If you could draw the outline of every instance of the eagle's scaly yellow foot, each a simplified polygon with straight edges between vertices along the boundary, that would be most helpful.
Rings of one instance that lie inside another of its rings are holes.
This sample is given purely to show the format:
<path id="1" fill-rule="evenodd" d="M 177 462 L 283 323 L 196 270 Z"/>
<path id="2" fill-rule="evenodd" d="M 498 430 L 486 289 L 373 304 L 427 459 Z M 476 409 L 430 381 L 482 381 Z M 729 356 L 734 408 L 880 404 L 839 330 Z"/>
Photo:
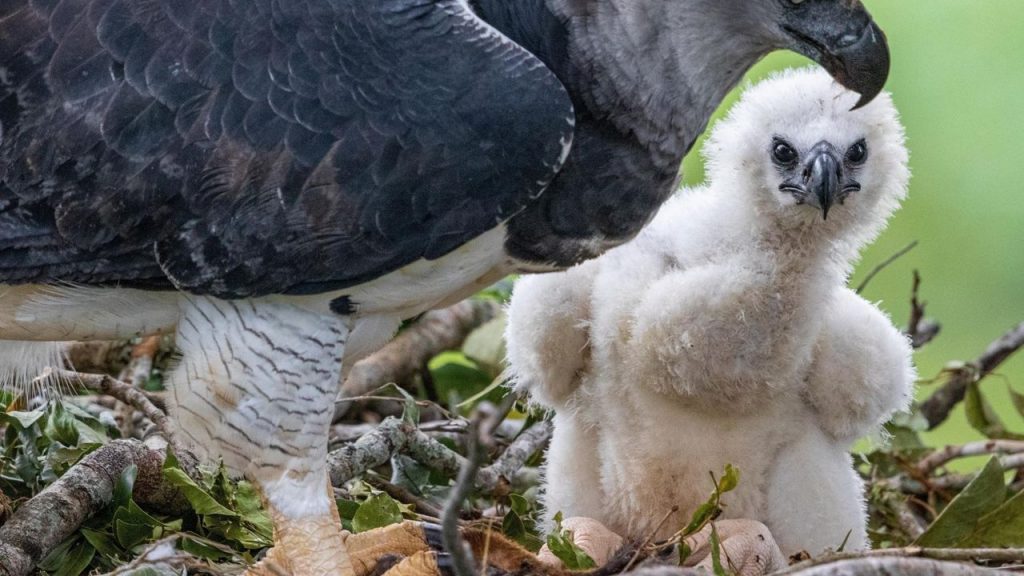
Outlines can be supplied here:
<path id="1" fill-rule="evenodd" d="M 357 576 L 343 538 L 342 526 L 336 507 L 331 505 L 327 514 L 298 518 L 293 518 L 281 513 L 272 504 L 268 504 L 274 527 L 274 546 L 261 561 L 245 572 L 242 576 Z M 328 494 L 333 504 L 333 492 L 328 483 Z"/>

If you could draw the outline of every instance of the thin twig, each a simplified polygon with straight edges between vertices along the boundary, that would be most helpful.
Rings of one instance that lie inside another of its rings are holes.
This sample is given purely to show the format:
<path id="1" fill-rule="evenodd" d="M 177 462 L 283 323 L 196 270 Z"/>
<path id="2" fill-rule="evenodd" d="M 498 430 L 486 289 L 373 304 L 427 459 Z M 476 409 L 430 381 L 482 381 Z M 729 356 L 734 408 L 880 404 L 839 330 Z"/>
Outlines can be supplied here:
<path id="1" fill-rule="evenodd" d="M 516 438 L 493 464 L 479 471 L 477 478 L 478 487 L 487 492 L 501 494 L 508 491 L 511 480 L 516 472 L 523 467 L 528 459 L 543 448 L 549 441 L 553 433 L 553 426 L 551 422 L 541 421 L 522 433 Z"/>
<path id="2" fill-rule="evenodd" d="M 650 545 L 654 538 L 670 518 L 679 511 L 679 506 L 677 505 L 671 508 L 637 548 L 622 572 L 628 572 L 635 564 L 645 549 Z"/>
<path id="3" fill-rule="evenodd" d="M 901 475 L 876 482 L 878 486 L 908 494 L 923 495 L 938 491 L 958 491 L 963 489 L 976 478 L 978 474 L 947 474 L 942 476 L 927 479 L 925 484 L 922 480 Z M 1000 457 L 997 461 L 1004 472 L 1015 470 L 1024 470 L 1024 453 Z"/>
<path id="4" fill-rule="evenodd" d="M 802 573 L 810 568 L 848 560 L 890 558 L 924 558 L 934 560 L 958 562 L 982 562 L 1015 563 L 1024 562 L 1024 549 L 990 548 L 959 549 L 939 548 L 912 547 L 892 548 L 861 552 L 838 553 L 826 555 L 795 564 L 784 570 L 775 573 L 776 576 Z"/>
<path id="5" fill-rule="evenodd" d="M 855 290 L 857 294 L 861 294 L 871 281 L 883 270 L 917 247 L 918 241 L 915 240 L 873 268 Z"/>
<path id="6" fill-rule="evenodd" d="M 387 481 L 377 476 L 370 476 L 365 479 L 372 486 L 383 491 L 396 500 L 402 503 L 413 505 L 417 514 L 434 518 L 441 518 L 443 513 L 442 509 L 434 505 L 434 504 L 402 487 Z"/>
<path id="7" fill-rule="evenodd" d="M 933 429 L 946 420 L 954 407 L 964 399 L 969 385 L 981 380 L 990 374 L 1007 359 L 1024 346 L 1024 321 L 990 344 L 984 353 L 975 360 L 952 372 L 948 381 L 921 405 L 920 411 L 929 424 L 929 429 Z"/>
<path id="8" fill-rule="evenodd" d="M 476 476 L 487 449 L 487 442 L 481 421 L 483 419 L 478 416 L 471 421 L 468 454 L 444 507 L 442 517 L 442 539 L 446 550 L 451 557 L 451 566 L 456 576 L 475 576 L 477 572 L 476 562 L 469 546 L 462 537 L 458 522 L 463 504 L 473 487 Z"/>
<path id="9" fill-rule="evenodd" d="M 174 449 L 176 454 L 180 455 L 186 452 L 177 441 L 170 422 L 165 412 L 158 408 L 154 404 L 144 392 L 125 382 L 120 381 L 108 375 L 102 374 L 90 374 L 46 368 L 37 380 L 45 380 L 51 378 L 55 378 L 72 384 L 76 384 L 93 391 L 110 396 L 138 410 L 151 420 L 161 435 L 165 437 Z"/>
<path id="10" fill-rule="evenodd" d="M 919 296 L 921 283 L 920 271 L 914 270 L 910 307 L 910 316 L 905 333 L 910 339 L 914 349 L 921 349 L 937 337 L 941 330 L 941 325 L 925 318 L 926 307 L 927 303 L 920 300 Z"/>
<path id="11" fill-rule="evenodd" d="M 990 454 L 1017 454 L 1024 453 L 1024 441 L 1000 440 L 988 440 L 959 445 L 950 445 L 934 452 L 921 460 L 916 467 L 916 471 L 923 476 L 929 475 L 936 469 L 955 459 Z"/>

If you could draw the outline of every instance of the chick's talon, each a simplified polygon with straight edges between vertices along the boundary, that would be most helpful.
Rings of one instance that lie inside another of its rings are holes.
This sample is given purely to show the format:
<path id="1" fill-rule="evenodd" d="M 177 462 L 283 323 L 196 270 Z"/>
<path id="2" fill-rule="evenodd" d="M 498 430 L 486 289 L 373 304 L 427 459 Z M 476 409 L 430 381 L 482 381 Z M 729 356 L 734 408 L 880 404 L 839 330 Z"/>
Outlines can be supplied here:
<path id="1" fill-rule="evenodd" d="M 720 560 L 739 576 L 762 576 L 787 567 L 788 563 L 774 539 L 765 525 L 755 520 L 738 519 L 717 521 L 714 525 L 720 541 Z M 687 539 L 686 543 L 693 552 L 683 565 L 687 567 L 702 568 L 713 574 L 713 564 L 711 536 L 712 528 L 710 525 Z"/>
<path id="2" fill-rule="evenodd" d="M 598 567 L 606 564 L 623 545 L 624 539 L 598 521 L 591 518 L 581 517 L 571 517 L 564 520 L 561 525 L 564 530 L 571 532 L 574 544 L 589 555 Z M 538 553 L 538 558 L 542 563 L 554 567 L 563 567 L 564 563 L 545 544 Z"/>

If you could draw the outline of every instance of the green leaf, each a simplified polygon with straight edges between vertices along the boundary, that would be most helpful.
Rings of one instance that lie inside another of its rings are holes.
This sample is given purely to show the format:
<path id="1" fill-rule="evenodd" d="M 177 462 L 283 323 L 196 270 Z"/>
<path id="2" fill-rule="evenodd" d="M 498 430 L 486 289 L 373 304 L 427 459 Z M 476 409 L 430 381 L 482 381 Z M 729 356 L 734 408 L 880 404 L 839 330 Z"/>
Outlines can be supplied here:
<path id="1" fill-rule="evenodd" d="M 972 533 L 979 518 L 994 511 L 1005 501 L 1006 495 L 1002 469 L 997 459 L 992 457 L 974 480 L 958 495 L 950 503 L 914 544 L 923 547 L 952 547 Z"/>
<path id="2" fill-rule="evenodd" d="M 678 548 L 678 555 L 679 553 L 678 564 L 680 566 L 684 566 L 686 562 L 692 555 L 693 551 L 684 539 L 679 543 Z"/>
<path id="3" fill-rule="evenodd" d="M 123 471 L 114 487 L 112 504 L 116 506 L 127 506 L 132 500 L 132 496 L 134 484 L 137 477 L 138 469 L 136 465 L 132 464 Z"/>
<path id="4" fill-rule="evenodd" d="M 163 466 L 163 474 L 165 479 L 180 490 L 189 502 L 197 514 L 204 515 L 216 515 L 232 517 L 238 517 L 237 513 L 227 508 L 215 499 L 194 481 L 182 470 L 178 467 L 176 458 L 170 452 Z"/>
<path id="5" fill-rule="evenodd" d="M 520 515 L 513 510 L 509 510 L 505 515 L 502 522 L 502 532 L 511 539 L 518 539 L 527 534 L 526 526 Z"/>
<path id="6" fill-rule="evenodd" d="M 231 555 L 223 550 L 213 545 L 211 541 L 191 535 L 184 535 L 180 542 L 181 549 L 191 555 L 204 559 L 214 561 L 218 561 Z"/>
<path id="7" fill-rule="evenodd" d="M 239 544 L 245 548 L 253 550 L 263 548 L 273 544 L 271 536 L 262 534 L 255 530 L 236 521 L 226 521 L 224 526 L 218 531 L 225 537 L 230 540 Z"/>
<path id="8" fill-rule="evenodd" d="M 995 411 L 981 393 L 978 382 L 974 382 L 969 385 L 966 392 L 964 404 L 968 423 L 976 430 L 989 438 L 1001 439 L 1024 440 L 1024 435 L 1012 433 L 1008 431 Z"/>
<path id="9" fill-rule="evenodd" d="M 507 318 L 502 313 L 471 332 L 464 342 L 462 349 L 463 353 L 493 378 L 497 377 L 505 367 L 506 349 L 504 335 Z"/>
<path id="10" fill-rule="evenodd" d="M 119 547 L 112 536 L 106 533 L 83 527 L 80 531 L 83 537 L 104 557 L 109 560 L 119 559 L 124 555 L 124 551 Z"/>
<path id="11" fill-rule="evenodd" d="M 509 382 L 510 373 L 507 368 L 500 373 L 483 389 L 464 401 L 458 404 L 457 408 L 466 408 L 473 407 L 483 399 L 498 396 L 497 401 L 503 399 L 505 393 L 499 394 L 505 384 Z"/>
<path id="12" fill-rule="evenodd" d="M 252 484 L 246 481 L 239 481 L 236 488 L 235 497 L 236 508 L 241 515 L 244 521 L 251 525 L 254 531 L 259 535 L 269 541 L 272 537 L 273 531 L 273 526 L 270 516 L 263 507 L 257 490 Z"/>
<path id="13" fill-rule="evenodd" d="M 359 503 L 351 500 L 343 499 L 337 499 L 336 504 L 340 515 L 343 520 L 351 520 L 355 515 L 359 508 Z"/>
<path id="14" fill-rule="evenodd" d="M 692 535 L 700 530 L 708 522 L 713 519 L 718 510 L 717 498 L 713 497 L 699 506 L 691 516 L 691 520 L 683 532 L 684 536 Z"/>
<path id="15" fill-rule="evenodd" d="M 1024 394 L 1017 392 L 1012 386 L 1008 385 L 1007 387 L 1014 407 L 1019 414 L 1024 418 Z"/>
<path id="16" fill-rule="evenodd" d="M 86 442 L 80 442 L 77 446 L 69 447 L 59 444 L 52 444 L 46 455 L 46 462 L 58 475 L 62 475 L 73 465 L 78 462 L 81 458 L 102 446 L 102 443 Z"/>
<path id="17" fill-rule="evenodd" d="M 739 474 L 739 470 L 732 466 L 731 464 L 726 464 L 725 473 L 718 485 L 719 494 L 723 494 L 732 491 L 738 486 L 740 477 Z"/>
<path id="18" fill-rule="evenodd" d="M 39 563 L 39 568 L 50 572 L 52 576 L 78 576 L 86 571 L 94 556 L 96 551 L 87 541 L 77 537 L 71 537 L 56 548 Z"/>
<path id="19" fill-rule="evenodd" d="M 712 522 L 711 529 L 711 545 L 712 567 L 715 576 L 729 576 L 722 564 L 721 557 L 721 542 L 715 526 Z"/>
<path id="20" fill-rule="evenodd" d="M 401 522 L 402 518 L 401 508 L 395 500 L 386 494 L 377 494 L 372 496 L 360 505 L 352 520 L 354 530 L 358 533 Z"/>
<path id="21" fill-rule="evenodd" d="M 432 376 L 440 398 L 453 403 L 457 403 L 463 399 L 472 397 L 477 393 L 486 388 L 494 379 L 490 374 L 480 368 L 472 361 L 459 352 L 447 352 L 433 358 L 429 364 Z M 491 392 L 499 397 L 494 400 L 500 399 L 500 391 Z"/>
<path id="22" fill-rule="evenodd" d="M 28 429 L 37 423 L 45 414 L 43 408 L 31 411 L 12 411 L 0 414 L 0 422 L 11 424 L 22 430 Z"/>
<path id="23" fill-rule="evenodd" d="M 524 516 L 528 514 L 530 507 L 529 501 L 521 495 L 514 493 L 509 493 L 509 505 L 511 510 L 520 516 Z"/>
<path id="24" fill-rule="evenodd" d="M 151 526 L 127 522 L 121 519 L 116 518 L 114 521 L 114 529 L 117 541 L 124 548 L 129 549 L 152 538 L 154 530 Z"/>
<path id="25" fill-rule="evenodd" d="M 74 446 L 78 444 L 79 440 L 79 436 L 74 417 L 64 409 L 63 403 L 57 400 L 49 404 L 49 412 L 44 430 L 44 434 L 48 437 L 67 446 Z"/>
<path id="26" fill-rule="evenodd" d="M 978 520 L 973 532 L 958 543 L 958 547 L 968 548 L 979 547 L 994 548 L 1017 548 L 1024 547 L 1024 492 L 1020 492 L 996 509 Z"/>

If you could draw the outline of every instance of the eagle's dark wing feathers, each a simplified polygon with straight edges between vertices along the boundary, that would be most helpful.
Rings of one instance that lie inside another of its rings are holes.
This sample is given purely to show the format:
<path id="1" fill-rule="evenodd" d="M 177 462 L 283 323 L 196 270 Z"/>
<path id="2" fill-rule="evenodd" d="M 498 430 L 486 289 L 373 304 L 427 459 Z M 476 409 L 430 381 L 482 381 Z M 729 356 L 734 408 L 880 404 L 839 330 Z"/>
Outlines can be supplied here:
<path id="1" fill-rule="evenodd" d="M 421 258 L 437 258 L 517 212 L 555 176 L 572 133 L 572 104 L 558 80 L 537 59 L 478 20 L 459 0 L 9 0 L 0 3 L 0 283 L 59 281 L 175 287 L 225 297 L 323 291 L 367 281 Z"/>

